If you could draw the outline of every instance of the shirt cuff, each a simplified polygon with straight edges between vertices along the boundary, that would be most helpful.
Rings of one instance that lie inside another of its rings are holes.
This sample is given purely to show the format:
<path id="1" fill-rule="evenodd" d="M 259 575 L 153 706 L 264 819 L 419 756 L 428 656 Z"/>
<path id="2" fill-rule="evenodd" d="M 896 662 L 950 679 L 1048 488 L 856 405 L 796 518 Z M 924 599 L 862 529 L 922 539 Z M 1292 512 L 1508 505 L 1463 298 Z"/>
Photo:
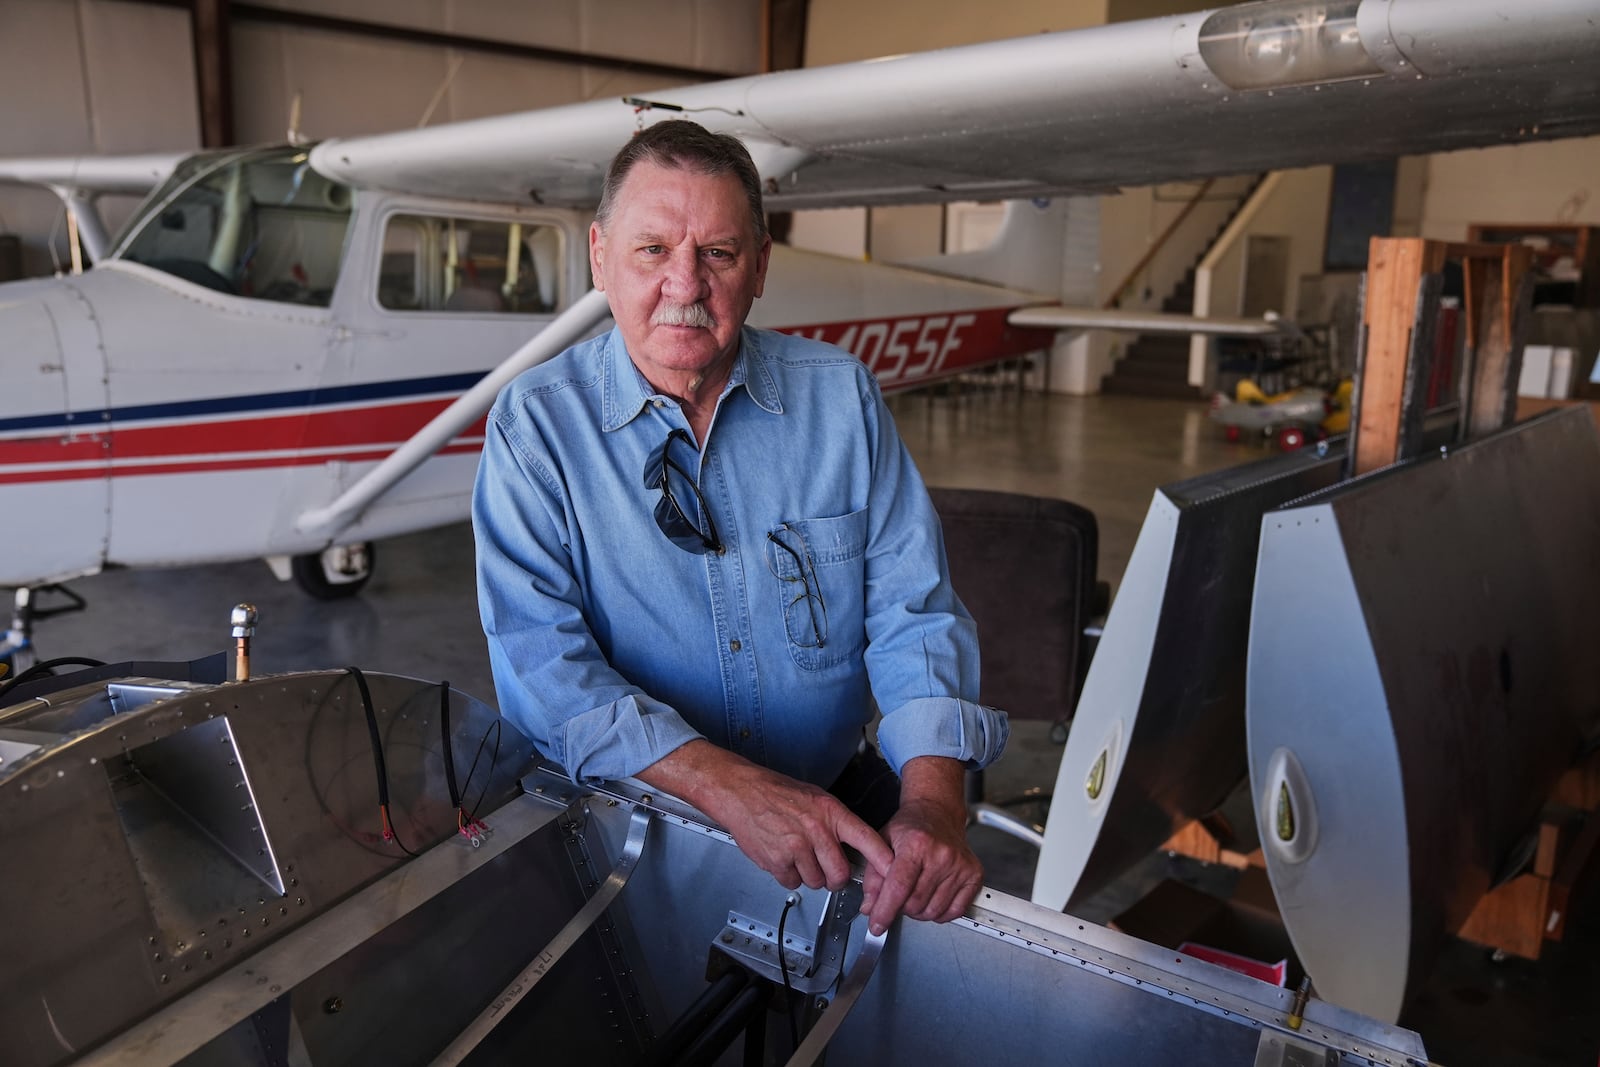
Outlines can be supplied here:
<path id="1" fill-rule="evenodd" d="M 962 761 L 968 769 L 977 770 L 993 762 L 1002 753 L 1009 737 L 1009 722 L 1004 712 L 952 697 L 927 697 L 912 700 L 885 715 L 878 728 L 877 741 L 884 756 L 898 775 L 906 762 L 920 756 L 940 756 Z"/>
<path id="2" fill-rule="evenodd" d="M 642 694 L 628 696 L 575 715 L 561 724 L 561 752 L 557 759 L 577 784 L 633 777 L 688 742 L 702 737 L 671 708 Z"/>

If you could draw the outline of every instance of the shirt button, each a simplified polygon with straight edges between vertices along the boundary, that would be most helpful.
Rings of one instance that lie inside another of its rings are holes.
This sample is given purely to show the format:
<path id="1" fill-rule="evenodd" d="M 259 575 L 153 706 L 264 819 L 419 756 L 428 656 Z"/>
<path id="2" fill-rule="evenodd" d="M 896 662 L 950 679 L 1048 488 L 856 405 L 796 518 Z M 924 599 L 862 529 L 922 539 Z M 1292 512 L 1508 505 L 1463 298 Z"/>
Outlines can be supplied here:
<path id="1" fill-rule="evenodd" d="M 664 401 L 660 399 L 656 399 L 652 401 L 654 407 L 661 409 L 664 405 Z"/>
<path id="2" fill-rule="evenodd" d="M 751 735 L 751 731 L 747 728 L 743 728 L 740 732 L 740 739 L 748 739 Z"/>
<path id="3" fill-rule="evenodd" d="M 740 651 L 742 647 L 742 642 L 736 638 L 731 640 L 729 646 L 732 652 L 736 652 Z"/>

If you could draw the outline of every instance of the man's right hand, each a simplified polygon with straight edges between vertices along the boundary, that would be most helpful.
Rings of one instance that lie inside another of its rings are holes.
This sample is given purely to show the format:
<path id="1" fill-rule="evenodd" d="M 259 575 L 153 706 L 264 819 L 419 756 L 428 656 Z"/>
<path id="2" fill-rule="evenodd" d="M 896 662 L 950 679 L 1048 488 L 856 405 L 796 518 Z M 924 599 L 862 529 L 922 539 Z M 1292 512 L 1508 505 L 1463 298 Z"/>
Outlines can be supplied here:
<path id="1" fill-rule="evenodd" d="M 789 890 L 800 887 L 839 889 L 850 879 L 850 865 L 840 845 L 854 846 L 871 868 L 886 874 L 894 860 L 894 853 L 880 835 L 826 791 L 759 766 L 701 739 L 680 747 L 638 775 L 646 783 L 683 798 L 727 829 L 742 852 Z"/>

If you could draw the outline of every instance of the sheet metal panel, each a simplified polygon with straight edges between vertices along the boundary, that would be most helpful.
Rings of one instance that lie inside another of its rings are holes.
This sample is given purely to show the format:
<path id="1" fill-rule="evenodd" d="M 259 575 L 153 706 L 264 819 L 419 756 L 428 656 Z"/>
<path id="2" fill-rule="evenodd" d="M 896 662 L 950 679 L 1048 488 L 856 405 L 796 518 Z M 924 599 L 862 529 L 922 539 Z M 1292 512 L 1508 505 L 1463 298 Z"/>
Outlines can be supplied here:
<path id="1" fill-rule="evenodd" d="M 1258 1049 L 1288 1035 L 1283 1026 L 1293 993 L 989 889 L 965 915 L 948 924 L 901 921 L 894 925 L 875 972 L 827 1050 L 829 1064 L 1043 1063 L 1223 1065 L 1321 1063 L 1336 1048 L 1343 1064 L 1401 1064 L 1428 1059 L 1419 1036 L 1313 1000 L 1300 1035 L 1313 1057 L 1256 1059 Z M 741 855 L 726 834 L 669 800 L 644 793 L 637 783 L 610 783 L 611 798 L 579 801 L 581 834 L 603 870 L 618 857 L 634 805 L 643 803 L 661 812 L 640 868 L 616 907 L 620 942 L 656 1021 L 676 1016 L 703 987 L 711 950 L 721 947 L 721 917 L 731 909 L 777 916 L 786 892 Z M 857 920 L 825 937 L 839 936 L 847 974 L 863 949 L 865 924 Z M 785 1026 L 770 1025 L 769 1063 L 786 1061 Z M 854 918 L 854 885 L 845 891 L 844 918 Z M 829 894 L 802 890 L 809 909 Z M 552 791 L 569 788 L 553 777 L 544 779 Z"/>
<path id="2" fill-rule="evenodd" d="M 1192 819 L 1213 811 L 1245 776 L 1244 668 L 1260 516 L 1270 509 L 1337 481 L 1343 459 L 1342 443 L 1319 455 L 1315 449 L 1277 456 L 1157 490 L 1089 670 L 1061 762 L 1032 893 L 1033 902 L 1059 910 L 1085 898 L 1136 863 Z"/>
<path id="3" fill-rule="evenodd" d="M 46 745 L 0 770 L 0 853 L 16 876 L 0 879 L 0 912 L 8 916 L 7 949 L 0 967 L 0 1028 L 7 1067 L 58 1064 L 228 971 L 361 888 L 404 865 L 404 851 L 381 836 L 371 738 L 353 678 L 342 670 L 258 679 L 224 686 L 179 687 L 119 714 L 104 681 L 7 711 L 6 727 L 45 739 Z M 370 673 L 374 712 L 385 750 L 393 820 L 402 839 L 414 852 L 457 835 L 444 781 L 438 684 Z M 463 788 L 490 811 L 514 795 L 516 775 L 530 763 L 531 745 L 508 726 L 469 784 L 464 780 L 472 752 L 499 717 L 482 703 L 456 692 L 451 696 L 453 749 Z M 237 854 L 247 846 L 256 853 L 248 863 Z"/>
<path id="4" fill-rule="evenodd" d="M 1324 996 L 1378 1018 L 1395 1018 L 1446 937 L 1456 931 L 1532 824 L 1556 776 L 1573 761 L 1600 716 L 1600 674 L 1593 669 L 1592 620 L 1600 589 L 1600 437 L 1586 408 L 1550 413 L 1470 445 L 1354 481 L 1264 518 L 1251 629 L 1247 691 L 1250 776 L 1269 873 L 1295 949 Z"/>

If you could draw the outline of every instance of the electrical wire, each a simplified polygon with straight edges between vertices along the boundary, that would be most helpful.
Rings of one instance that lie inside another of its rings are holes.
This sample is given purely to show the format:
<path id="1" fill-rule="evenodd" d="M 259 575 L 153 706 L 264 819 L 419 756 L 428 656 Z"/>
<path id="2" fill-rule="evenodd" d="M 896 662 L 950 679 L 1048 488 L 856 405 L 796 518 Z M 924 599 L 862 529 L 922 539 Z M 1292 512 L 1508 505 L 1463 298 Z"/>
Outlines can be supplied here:
<path id="1" fill-rule="evenodd" d="M 800 1043 L 797 1024 L 795 1018 L 793 1006 L 793 988 L 790 980 L 787 956 L 784 950 L 784 931 L 788 914 L 798 901 L 798 894 L 790 893 L 786 898 L 778 926 L 777 936 L 780 971 L 785 992 L 785 1013 L 789 1025 L 792 1047 L 798 1048 Z"/>
<path id="2" fill-rule="evenodd" d="M 452 735 L 449 717 L 449 682 L 443 680 L 440 684 L 440 722 L 446 782 L 451 804 L 457 813 L 458 831 L 475 844 L 481 843 L 481 838 L 489 833 L 489 827 L 475 816 L 492 782 L 497 765 L 501 739 L 501 724 L 498 718 L 492 721 L 481 738 L 463 785 L 458 787 L 455 771 Z M 495 738 L 489 771 L 476 802 L 470 808 L 465 805 L 465 791 L 469 789 L 491 732 Z"/>
<path id="3" fill-rule="evenodd" d="M 395 843 L 407 856 L 413 857 L 417 855 L 405 845 L 399 836 L 391 818 L 388 776 L 382 745 L 382 740 L 368 684 L 360 669 L 349 665 L 346 670 L 356 680 L 368 728 L 376 778 L 383 840 Z"/>
<path id="4" fill-rule="evenodd" d="M 90 668 L 102 667 L 106 665 L 104 661 L 90 658 L 76 657 L 61 657 L 39 662 L 14 676 L 0 685 L 0 697 L 26 682 L 40 678 L 54 675 L 54 669 L 61 666 L 75 665 Z"/>

